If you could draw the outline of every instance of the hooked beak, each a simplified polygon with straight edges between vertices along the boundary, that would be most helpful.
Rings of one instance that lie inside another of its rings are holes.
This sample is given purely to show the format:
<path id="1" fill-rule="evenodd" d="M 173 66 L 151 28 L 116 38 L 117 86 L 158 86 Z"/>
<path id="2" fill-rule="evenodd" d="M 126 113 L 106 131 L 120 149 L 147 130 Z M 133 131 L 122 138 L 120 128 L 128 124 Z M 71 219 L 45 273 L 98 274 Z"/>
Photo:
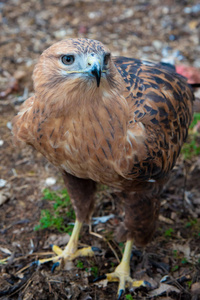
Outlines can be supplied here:
<path id="1" fill-rule="evenodd" d="M 100 86 L 101 74 L 101 65 L 100 61 L 96 56 L 90 55 L 88 58 L 88 66 L 91 66 L 90 70 L 89 68 L 89 73 L 90 73 L 94 76 L 95 76 L 97 84 L 97 88 L 98 87 Z"/>

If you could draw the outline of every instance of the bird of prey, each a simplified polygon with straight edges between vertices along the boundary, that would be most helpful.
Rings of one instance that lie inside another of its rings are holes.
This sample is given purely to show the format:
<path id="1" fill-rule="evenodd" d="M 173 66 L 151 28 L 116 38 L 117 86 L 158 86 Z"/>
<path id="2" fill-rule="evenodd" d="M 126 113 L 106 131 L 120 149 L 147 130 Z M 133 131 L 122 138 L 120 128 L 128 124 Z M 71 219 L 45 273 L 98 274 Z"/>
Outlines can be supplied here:
<path id="1" fill-rule="evenodd" d="M 76 217 L 75 225 L 69 242 L 63 250 L 55 245 L 52 248 L 56 255 L 38 262 L 53 261 L 57 266 L 68 260 L 72 260 L 79 256 L 93 256 L 95 251 L 94 247 L 78 249 L 78 241 L 79 233 L 84 222 L 89 222 L 94 206 L 94 196 L 97 183 L 105 184 L 121 191 L 125 214 L 124 221 L 117 231 L 119 240 L 126 241 L 124 254 L 120 263 L 113 272 L 104 276 L 109 281 L 119 281 L 118 294 L 118 299 L 127 287 L 136 287 L 147 283 L 133 280 L 130 276 L 130 258 L 133 242 L 137 246 L 145 246 L 151 239 L 154 232 L 159 211 L 159 194 L 180 152 L 181 147 L 185 141 L 192 116 L 192 103 L 194 98 L 191 88 L 187 83 L 185 78 L 175 73 L 174 69 L 165 65 L 123 57 L 113 57 L 108 48 L 98 41 L 89 39 L 79 38 L 77 39 L 67 39 L 54 44 L 43 52 L 34 70 L 33 77 L 35 94 L 23 104 L 20 111 L 13 121 L 13 132 L 15 140 L 31 145 L 59 169 L 62 174 L 75 211 Z"/>

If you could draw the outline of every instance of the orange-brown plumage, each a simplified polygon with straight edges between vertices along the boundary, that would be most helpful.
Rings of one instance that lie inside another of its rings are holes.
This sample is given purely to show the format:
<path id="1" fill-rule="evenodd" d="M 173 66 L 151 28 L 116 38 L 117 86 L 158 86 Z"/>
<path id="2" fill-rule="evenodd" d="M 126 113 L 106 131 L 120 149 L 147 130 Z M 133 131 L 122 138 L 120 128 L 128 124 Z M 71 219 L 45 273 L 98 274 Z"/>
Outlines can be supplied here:
<path id="1" fill-rule="evenodd" d="M 35 95 L 24 103 L 20 113 L 13 120 L 13 131 L 15 139 L 30 144 L 40 152 L 62 172 L 78 218 L 81 222 L 88 221 L 91 214 L 94 200 L 95 182 L 100 182 L 119 189 L 123 194 L 126 216 L 119 234 L 122 238 L 134 239 L 137 245 L 146 245 L 153 233 L 159 209 L 159 193 L 162 187 L 175 163 L 187 135 L 188 128 L 192 117 L 192 110 L 193 94 L 185 79 L 166 66 L 122 57 L 110 57 L 108 49 L 101 43 L 93 40 L 83 39 L 68 39 L 55 44 L 44 52 L 35 68 L 33 76 Z M 74 62 L 66 66 L 61 62 L 63 55 L 74 56 Z M 100 83 L 98 88 L 99 75 Z"/>

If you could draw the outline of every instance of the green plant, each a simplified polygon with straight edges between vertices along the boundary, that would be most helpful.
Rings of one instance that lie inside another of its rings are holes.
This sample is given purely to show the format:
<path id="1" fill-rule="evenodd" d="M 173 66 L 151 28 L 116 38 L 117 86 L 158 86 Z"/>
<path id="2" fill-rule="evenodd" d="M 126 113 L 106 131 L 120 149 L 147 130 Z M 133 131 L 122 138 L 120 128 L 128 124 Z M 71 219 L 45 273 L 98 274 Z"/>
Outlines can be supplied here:
<path id="1" fill-rule="evenodd" d="M 99 271 L 97 266 L 93 266 L 90 268 L 85 268 L 85 271 L 88 272 L 90 271 L 92 275 L 92 276 L 96 278 L 98 275 L 98 271 Z"/>
<path id="2" fill-rule="evenodd" d="M 129 300 L 133 300 L 133 298 L 131 294 L 127 294 L 125 297 L 125 299 Z"/>
<path id="3" fill-rule="evenodd" d="M 76 264 L 77 268 L 83 269 L 84 267 L 84 265 L 82 261 L 78 260 L 77 262 L 77 266 Z"/>
<path id="4" fill-rule="evenodd" d="M 191 288 L 191 286 L 193 282 L 192 280 L 191 280 L 187 282 L 188 287 Z"/>
<path id="5" fill-rule="evenodd" d="M 184 159 L 189 159 L 200 154 L 200 150 L 199 133 L 197 132 L 192 132 L 192 130 L 197 123 L 198 122 L 200 121 L 200 113 L 194 113 L 193 120 L 190 126 L 189 134 L 187 143 L 184 144 L 182 148 L 181 152 L 183 155 Z"/>
<path id="6" fill-rule="evenodd" d="M 178 270 L 179 268 L 179 266 L 178 265 L 174 265 L 176 266 L 172 267 L 172 272 L 174 272 Z"/>
<path id="7" fill-rule="evenodd" d="M 183 155 L 184 159 L 190 159 L 194 156 L 196 156 L 200 154 L 200 145 L 199 145 L 197 140 L 198 134 L 196 133 L 194 134 L 190 134 L 188 139 L 189 141 L 183 145 L 182 151 L 181 151 Z"/>
<path id="8" fill-rule="evenodd" d="M 200 113 L 194 113 L 192 122 L 190 126 L 191 129 L 195 128 L 194 127 L 198 122 L 199 120 L 200 122 Z"/>
<path id="9" fill-rule="evenodd" d="M 167 237 L 171 237 L 172 235 L 173 232 L 174 234 L 174 229 L 172 228 L 170 228 L 166 230 L 164 234 L 166 238 Z"/>
<path id="10" fill-rule="evenodd" d="M 91 274 L 96 278 L 98 275 L 98 267 L 97 266 L 93 266 L 92 268 L 91 266 Z"/>
<path id="11" fill-rule="evenodd" d="M 195 226 L 197 223 L 197 219 L 191 219 L 190 221 L 186 223 L 185 227 L 188 228 Z"/>
<path id="12" fill-rule="evenodd" d="M 178 251 L 177 250 L 173 250 L 173 256 L 174 258 L 178 258 Z"/>
<path id="13" fill-rule="evenodd" d="M 191 228 L 192 230 L 192 235 L 198 238 L 199 238 L 200 234 L 200 220 L 195 218 L 194 219 L 190 218 L 189 218 L 188 222 L 185 225 L 186 228 Z"/>
<path id="14" fill-rule="evenodd" d="M 42 198 L 45 200 L 52 201 L 53 203 L 52 209 L 45 209 L 41 211 L 41 216 L 39 222 L 39 223 L 34 229 L 36 230 L 48 228 L 54 228 L 61 232 L 67 232 L 70 234 L 72 230 L 73 226 L 71 225 L 65 225 L 64 217 L 68 216 L 67 217 L 73 220 L 75 219 L 75 214 L 71 204 L 69 195 L 68 194 L 66 189 L 64 189 L 60 191 L 52 191 L 49 189 L 45 189 L 43 192 L 44 197 Z"/>
<path id="15" fill-rule="evenodd" d="M 115 267 L 115 263 L 113 262 L 111 262 L 111 268 L 114 269 Z"/>
<path id="16" fill-rule="evenodd" d="M 181 261 L 182 264 L 184 264 L 188 263 L 187 259 L 184 257 L 183 257 Z"/>

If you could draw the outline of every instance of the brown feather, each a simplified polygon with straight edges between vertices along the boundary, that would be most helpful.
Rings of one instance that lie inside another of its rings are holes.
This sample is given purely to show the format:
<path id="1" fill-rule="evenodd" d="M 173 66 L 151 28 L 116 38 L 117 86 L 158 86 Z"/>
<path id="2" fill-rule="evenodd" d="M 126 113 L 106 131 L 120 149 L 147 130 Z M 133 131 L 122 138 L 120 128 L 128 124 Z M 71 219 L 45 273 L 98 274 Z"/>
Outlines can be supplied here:
<path id="1" fill-rule="evenodd" d="M 192 109 L 193 95 L 185 79 L 168 68 L 158 64 L 144 62 L 137 60 L 120 57 L 111 59 L 107 68 L 106 75 L 101 77 L 101 83 L 99 89 L 94 81 L 86 80 L 84 76 L 64 76 L 61 71 L 62 67 L 59 59 L 60 55 L 67 53 L 74 53 L 83 57 L 92 51 L 100 56 L 109 51 L 101 42 L 84 39 L 68 39 L 55 44 L 44 52 L 35 68 L 33 77 L 35 91 L 35 95 L 24 103 L 19 114 L 13 119 L 13 131 L 15 139 L 31 145 L 42 154 L 64 174 L 66 184 L 69 189 L 73 204 L 78 218 L 87 221 L 93 208 L 94 188 L 92 182 L 99 182 L 117 188 L 125 193 L 124 197 L 126 214 L 125 220 L 126 238 L 134 236 L 137 243 L 143 245 L 148 241 L 154 230 L 158 213 L 159 201 L 158 195 L 163 184 L 167 179 L 169 172 L 173 167 L 180 152 L 181 147 L 186 140 L 188 128 L 192 117 Z M 81 203 L 91 208 L 89 211 L 81 209 Z M 147 232 L 142 239 L 139 234 L 143 231 Z M 84 188 L 84 184 L 88 184 L 88 189 Z M 91 197 L 86 194 L 91 191 Z M 82 178 L 84 183 L 80 183 Z"/>

